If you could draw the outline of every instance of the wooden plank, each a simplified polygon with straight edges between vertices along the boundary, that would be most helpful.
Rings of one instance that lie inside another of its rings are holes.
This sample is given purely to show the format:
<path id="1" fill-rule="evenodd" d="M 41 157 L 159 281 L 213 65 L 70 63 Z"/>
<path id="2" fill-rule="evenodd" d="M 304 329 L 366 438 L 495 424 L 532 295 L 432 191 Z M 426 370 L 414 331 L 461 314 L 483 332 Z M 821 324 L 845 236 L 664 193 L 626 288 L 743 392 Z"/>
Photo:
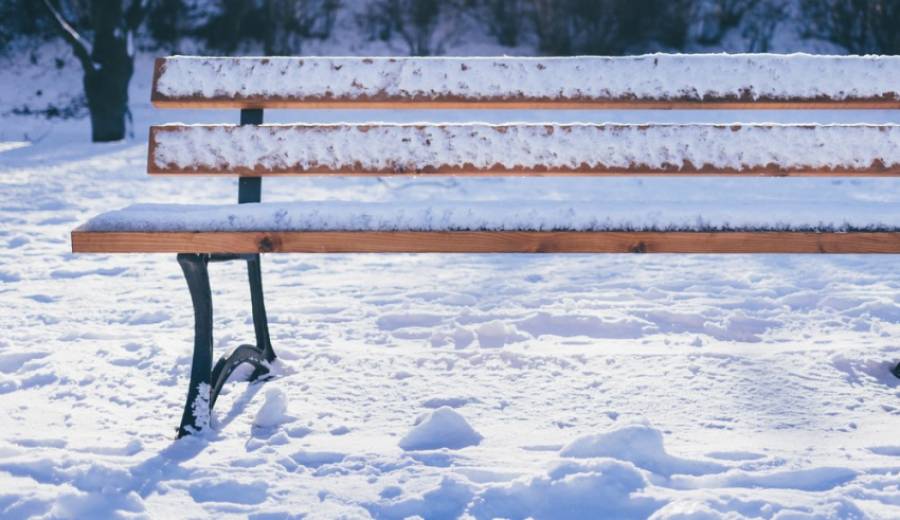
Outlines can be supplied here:
<path id="1" fill-rule="evenodd" d="M 510 101 L 429 101 L 393 99 L 377 100 L 352 100 L 316 101 L 267 97 L 235 98 L 204 98 L 199 97 L 171 99 L 157 98 L 152 100 L 153 107 L 161 109 L 257 109 L 336 110 L 503 110 L 893 110 L 900 109 L 900 101 L 890 100 L 857 100 L 813 101 L 796 100 L 726 101 L 696 101 L 692 100 L 648 101 L 630 99 L 598 101 L 552 101 L 548 100 Z"/>
<path id="2" fill-rule="evenodd" d="M 888 56 L 846 57 L 754 55 L 664 55 L 617 57 L 533 58 L 220 58 L 186 57 L 156 59 L 151 100 L 157 108 L 376 109 L 806 109 L 900 109 L 900 89 L 892 78 L 900 74 L 900 58 Z M 718 81 L 715 92 L 705 78 L 717 76 L 729 79 L 730 87 Z M 638 77 L 642 80 L 630 84 L 608 78 Z M 746 81 L 733 81 L 744 74 Z"/>
<path id="3" fill-rule="evenodd" d="M 72 251 L 78 253 L 407 253 L 838 253 L 873 254 L 900 253 L 900 232 L 859 232 L 837 233 L 793 232 L 86 232 L 75 230 L 72 234 Z"/>
<path id="4" fill-rule="evenodd" d="M 632 125 L 612 124 L 383 124 L 313 124 L 242 126 L 228 125 L 167 125 L 151 127 L 148 154 L 148 172 L 160 175 L 198 174 L 251 176 L 286 175 L 403 175 L 436 174 L 463 176 L 613 176 L 636 175 L 773 176 L 900 176 L 900 126 L 895 125 L 653 124 Z"/>

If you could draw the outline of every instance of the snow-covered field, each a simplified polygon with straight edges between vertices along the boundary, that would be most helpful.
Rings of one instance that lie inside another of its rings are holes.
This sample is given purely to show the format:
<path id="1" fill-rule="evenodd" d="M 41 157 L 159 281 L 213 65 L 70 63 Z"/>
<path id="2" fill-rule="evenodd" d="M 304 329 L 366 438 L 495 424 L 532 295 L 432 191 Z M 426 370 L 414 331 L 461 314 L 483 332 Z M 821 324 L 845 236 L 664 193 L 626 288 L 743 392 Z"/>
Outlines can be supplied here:
<path id="1" fill-rule="evenodd" d="M 202 436 L 172 440 L 185 394 L 194 332 L 189 297 L 174 255 L 71 255 L 67 232 L 97 213 L 139 202 L 219 204 L 236 200 L 236 181 L 219 178 L 149 178 L 146 174 L 146 126 L 160 121 L 234 122 L 236 112 L 165 112 L 150 109 L 146 73 L 139 73 L 134 85 L 135 138 L 119 144 L 89 145 L 86 121 L 47 124 L 14 115 L 0 119 L 0 353 L 0 517 L 300 518 L 527 518 L 897 518 L 900 514 L 900 383 L 888 371 L 900 358 L 900 270 L 896 256 L 509 255 L 269 255 L 263 259 L 271 333 L 277 354 L 276 378 L 264 384 L 230 383 L 215 409 L 215 427 Z M 273 201 L 341 199 L 380 202 L 408 200 L 552 200 L 589 194 L 648 200 L 672 193 L 793 198 L 846 189 L 855 200 L 896 201 L 900 181 L 885 179 L 462 179 L 428 177 L 417 179 L 266 179 L 263 199 Z M 452 113 L 452 120 L 665 121 L 900 122 L 900 114 L 887 112 L 630 113 L 567 112 Z M 212 266 L 218 354 L 252 339 L 249 297 L 241 264 Z M 267 113 L 271 121 L 414 121 L 438 117 L 437 113 Z"/>

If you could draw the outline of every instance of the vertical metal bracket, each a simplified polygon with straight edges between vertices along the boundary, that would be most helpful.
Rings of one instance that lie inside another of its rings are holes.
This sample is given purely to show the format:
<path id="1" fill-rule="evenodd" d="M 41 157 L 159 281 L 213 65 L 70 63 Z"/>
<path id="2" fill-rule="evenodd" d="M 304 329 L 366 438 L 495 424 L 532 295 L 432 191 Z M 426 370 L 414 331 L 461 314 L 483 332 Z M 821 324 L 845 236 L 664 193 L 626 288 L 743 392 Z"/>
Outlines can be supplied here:
<path id="1" fill-rule="evenodd" d="M 261 201 L 261 177 L 240 177 L 238 191 L 238 203 L 257 203 Z M 242 109 L 240 112 L 240 126 L 253 125 L 259 125 L 263 124 L 263 109 Z"/>

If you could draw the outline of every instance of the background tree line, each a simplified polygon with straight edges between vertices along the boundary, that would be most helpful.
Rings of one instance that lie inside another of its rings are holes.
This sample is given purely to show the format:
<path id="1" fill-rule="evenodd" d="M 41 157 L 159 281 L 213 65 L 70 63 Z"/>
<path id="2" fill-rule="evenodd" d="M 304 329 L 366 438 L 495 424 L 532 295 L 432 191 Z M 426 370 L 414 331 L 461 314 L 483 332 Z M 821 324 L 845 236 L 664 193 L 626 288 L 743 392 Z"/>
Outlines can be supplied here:
<path id="1" fill-rule="evenodd" d="M 160 53 L 185 52 L 227 54 L 260 53 L 268 55 L 300 55 L 308 42 L 347 37 L 348 32 L 363 40 L 391 42 L 398 51 L 413 55 L 441 55 L 460 38 L 475 36 L 498 45 L 545 55 L 601 54 L 616 55 L 658 51 L 690 51 L 726 48 L 732 51 L 767 52 L 778 24 L 791 19 L 796 37 L 828 41 L 849 53 L 900 54 L 900 0 L 3 0 L 0 4 L 0 52 L 15 50 L 17 41 L 38 42 L 61 37 L 69 43 L 84 72 L 85 97 L 91 115 L 94 141 L 106 141 L 124 138 L 127 117 L 127 87 L 132 74 L 136 35 L 142 48 Z M 341 34 L 335 34 L 337 20 L 351 21 Z"/>
<path id="2" fill-rule="evenodd" d="M 513 47 L 534 42 L 539 53 L 547 55 L 594 54 L 619 54 L 660 50 L 681 50 L 695 45 L 716 46 L 731 29 L 739 29 L 746 42 L 745 52 L 767 51 L 775 24 L 792 15 L 802 20 L 801 35 L 832 42 L 852 53 L 897 54 L 900 50 L 900 1 L 896 0 L 142 0 L 50 0 L 81 35 L 92 33 L 103 11 L 127 11 L 132 3 L 144 4 L 146 11 L 142 44 L 169 50 L 187 38 L 205 50 L 227 53 L 254 47 L 267 54 L 302 54 L 304 42 L 331 38 L 338 14 L 352 10 L 358 30 L 372 40 L 400 38 L 410 55 L 442 54 L 448 40 L 463 27 L 483 32 L 501 45 Z M 47 39 L 58 35 L 56 24 L 47 14 L 42 0 L 4 0 L 0 5 L 0 46 L 22 35 Z"/>

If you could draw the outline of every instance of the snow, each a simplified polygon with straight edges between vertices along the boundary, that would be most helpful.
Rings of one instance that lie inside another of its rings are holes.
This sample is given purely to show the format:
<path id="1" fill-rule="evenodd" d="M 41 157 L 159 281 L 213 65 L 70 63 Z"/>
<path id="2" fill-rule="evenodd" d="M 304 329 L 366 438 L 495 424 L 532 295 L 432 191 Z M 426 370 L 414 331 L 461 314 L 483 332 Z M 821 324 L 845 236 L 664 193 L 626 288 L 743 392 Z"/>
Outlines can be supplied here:
<path id="1" fill-rule="evenodd" d="M 718 464 L 679 459 L 665 452 L 662 432 L 645 424 L 623 425 L 610 432 L 585 436 L 574 440 L 559 452 L 563 457 L 584 458 L 608 457 L 628 461 L 641 468 L 667 477 L 675 474 L 698 475 L 721 472 L 726 469 Z"/>
<path id="2" fill-rule="evenodd" d="M 771 170 L 774 164 L 785 170 L 803 169 L 838 170 L 897 168 L 900 164 L 900 125 L 762 125 L 660 124 L 656 125 L 538 124 L 497 125 L 483 124 L 368 124 L 349 125 L 165 126 L 158 129 L 152 158 L 154 170 L 199 171 L 341 171 L 403 173 L 481 169 L 518 170 L 623 170 L 636 169 L 687 171 L 706 168 L 719 171 Z"/>
<path id="3" fill-rule="evenodd" d="M 19 141 L 20 142 L 13 141 L 8 142 L 0 142 L 0 153 L 18 148 L 24 147 L 29 145 L 29 142 Z"/>
<path id="4" fill-rule="evenodd" d="M 155 89 L 165 98 L 268 98 L 318 100 L 374 100 L 394 98 L 424 100 L 561 100 L 598 101 L 614 99 L 685 100 L 760 99 L 773 100 L 864 99 L 871 98 L 900 99 L 900 92 L 894 78 L 900 76 L 900 56 L 844 56 L 752 54 L 651 54 L 642 56 L 612 57 L 509 58 L 471 57 L 395 58 L 369 57 L 229 58 L 179 56 L 166 59 Z"/>
<path id="5" fill-rule="evenodd" d="M 234 178 L 155 178 L 147 175 L 147 125 L 167 121 L 236 121 L 237 112 L 159 112 L 149 108 L 149 59 L 140 54 L 132 94 L 136 137 L 119 144 L 89 144 L 89 121 L 44 122 L 17 116 L 0 117 L 0 139 L 19 142 L 36 127 L 29 145 L 0 152 L 0 457 L 0 518 L 404 518 L 610 518 L 900 518 L 900 381 L 887 372 L 900 359 L 897 257 L 883 255 L 268 255 L 262 261 L 277 376 L 261 385 L 230 380 L 217 400 L 209 434 L 173 440 L 187 390 L 194 326 L 189 295 L 174 255 L 72 255 L 69 230 L 100 212 L 146 202 L 222 206 L 235 201 Z M 316 201 L 366 203 L 568 201 L 694 201 L 712 206 L 805 200 L 841 210 L 863 203 L 875 214 L 900 201 L 900 180 L 863 178 L 462 178 L 424 177 L 264 179 L 265 204 Z M 668 122 L 900 123 L 900 112 L 449 112 L 266 113 L 271 121 L 453 121 Z M 253 338 L 245 264 L 234 262 L 211 265 L 216 326 L 214 352 L 221 355 Z M 484 439 L 466 448 L 405 451 L 397 445 L 420 416 L 444 406 L 453 407 Z M 271 388 L 283 392 L 289 407 L 280 424 L 264 429 L 254 424 Z M 79 92 L 80 76 L 58 81 L 54 69 L 40 87 Z M 34 83 L 35 71 L 9 71 Z M 21 82 L 0 82 L 5 92 L 19 89 Z M 583 457 L 560 452 L 584 446 Z"/>
<path id="6" fill-rule="evenodd" d="M 278 388 L 270 388 L 266 390 L 265 401 L 258 411 L 254 420 L 254 425 L 264 428 L 272 428 L 286 422 L 287 398 L 284 392 Z"/>
<path id="7" fill-rule="evenodd" d="M 205 383 L 199 383 L 197 390 L 197 395 L 191 406 L 192 412 L 195 419 L 194 423 L 197 428 L 189 427 L 187 428 L 197 433 L 209 430 L 210 424 L 209 420 L 210 414 L 210 401 L 209 397 L 211 389 L 209 385 Z"/>
<path id="8" fill-rule="evenodd" d="M 474 500 L 473 515 L 476 519 L 505 518 L 525 519 L 529 517 L 540 518 L 570 519 L 599 518 L 645 518 L 662 505 L 659 501 L 642 494 L 648 483 L 645 475 L 632 465 L 614 460 L 607 460 L 589 464 L 561 463 L 546 474 L 510 484 L 490 487 Z"/>
<path id="9" fill-rule="evenodd" d="M 893 201 L 840 200 L 827 202 L 800 200 L 733 200 L 724 196 L 717 202 L 632 200 L 594 201 L 474 201 L 432 202 L 428 201 L 377 203 L 336 201 L 213 205 L 138 204 L 97 215 L 78 229 L 89 232 L 281 231 L 656 231 L 784 230 L 788 231 L 872 231 L 900 229 L 900 205 Z"/>
<path id="10" fill-rule="evenodd" d="M 399 447 L 405 451 L 420 450 L 432 450 L 441 448 L 458 449 L 479 444 L 483 437 L 472 428 L 461 414 L 449 406 L 442 406 L 422 417 L 412 429 L 399 441 Z"/>

